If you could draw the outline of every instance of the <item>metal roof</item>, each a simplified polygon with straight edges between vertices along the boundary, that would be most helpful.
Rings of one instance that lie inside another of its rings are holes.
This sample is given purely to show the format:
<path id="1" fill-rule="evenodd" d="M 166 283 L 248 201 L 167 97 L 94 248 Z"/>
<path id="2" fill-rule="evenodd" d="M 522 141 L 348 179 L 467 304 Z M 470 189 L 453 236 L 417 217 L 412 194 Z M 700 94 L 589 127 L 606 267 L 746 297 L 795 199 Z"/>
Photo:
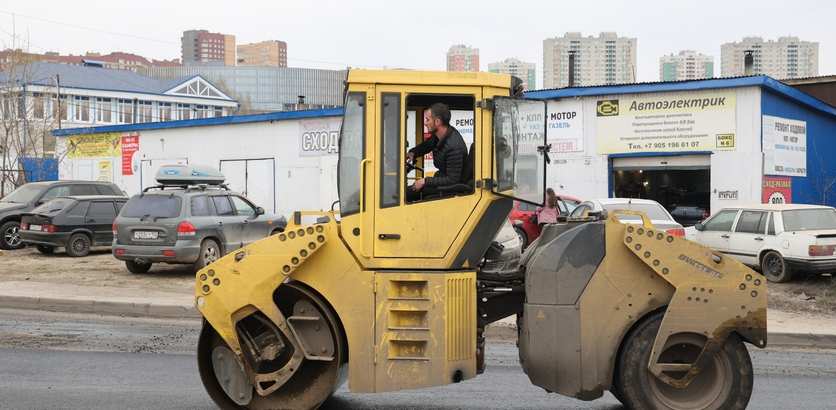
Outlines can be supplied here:
<path id="1" fill-rule="evenodd" d="M 70 88 L 165 95 L 165 92 L 196 77 L 192 76 L 170 80 L 160 80 L 145 76 L 129 70 L 112 69 L 90 66 L 44 62 L 34 62 L 12 74 L 12 80 L 20 80 L 27 79 L 26 84 L 52 87 L 56 87 L 56 76 L 60 76 L 60 87 L 65 88 Z M 9 73 L 1 72 L 0 77 L 0 83 L 9 81 Z M 200 98 L 207 98 L 202 96 L 195 95 L 189 97 Z M 203 80 L 211 84 L 207 79 Z"/>
<path id="2" fill-rule="evenodd" d="M 52 135 L 57 136 L 67 136 L 111 132 L 122 132 L 163 129 L 238 124 L 271 121 L 277 121 L 297 119 L 342 116 L 343 108 L 333 108 L 331 109 L 324 109 L 274 112 L 261 114 L 241 115 L 235 115 L 211 118 L 157 122 L 117 125 L 93 127 L 85 127 L 53 130 Z"/>
<path id="3" fill-rule="evenodd" d="M 810 95 L 770 77 L 761 75 L 755 76 L 696 80 L 609 85 L 538 90 L 529 91 L 524 94 L 526 98 L 542 100 L 577 97 L 664 92 L 687 91 L 758 86 L 793 100 L 808 107 L 829 115 L 836 117 L 836 107 L 831 106 Z"/>

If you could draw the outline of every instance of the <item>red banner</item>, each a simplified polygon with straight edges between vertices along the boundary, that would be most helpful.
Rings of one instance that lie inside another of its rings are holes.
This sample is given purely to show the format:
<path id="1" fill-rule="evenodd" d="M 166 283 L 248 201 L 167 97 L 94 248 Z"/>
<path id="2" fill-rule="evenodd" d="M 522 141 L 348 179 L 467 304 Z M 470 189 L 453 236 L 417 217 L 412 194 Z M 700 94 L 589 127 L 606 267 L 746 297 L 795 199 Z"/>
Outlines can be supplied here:
<path id="1" fill-rule="evenodd" d="M 762 203 L 769 204 L 788 204 L 792 203 L 792 188 L 791 177 L 763 176 L 762 195 Z"/>
<path id="2" fill-rule="evenodd" d="M 133 134 L 126 134 L 121 137 L 122 167 L 122 176 L 133 175 L 132 158 L 135 152 L 139 150 L 139 136 L 138 132 Z"/>

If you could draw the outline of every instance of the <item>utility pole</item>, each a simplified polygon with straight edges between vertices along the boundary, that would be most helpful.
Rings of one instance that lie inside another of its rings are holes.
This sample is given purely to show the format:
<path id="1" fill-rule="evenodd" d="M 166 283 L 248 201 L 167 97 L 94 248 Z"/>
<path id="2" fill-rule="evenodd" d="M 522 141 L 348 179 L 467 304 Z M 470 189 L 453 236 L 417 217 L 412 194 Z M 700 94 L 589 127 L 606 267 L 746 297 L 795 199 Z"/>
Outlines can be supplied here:
<path id="1" fill-rule="evenodd" d="M 60 74 L 56 74 L 56 95 L 57 109 L 55 113 L 57 117 L 58 125 L 58 129 L 60 130 L 62 125 L 61 122 L 62 117 L 61 112 L 61 103 L 60 80 Z"/>

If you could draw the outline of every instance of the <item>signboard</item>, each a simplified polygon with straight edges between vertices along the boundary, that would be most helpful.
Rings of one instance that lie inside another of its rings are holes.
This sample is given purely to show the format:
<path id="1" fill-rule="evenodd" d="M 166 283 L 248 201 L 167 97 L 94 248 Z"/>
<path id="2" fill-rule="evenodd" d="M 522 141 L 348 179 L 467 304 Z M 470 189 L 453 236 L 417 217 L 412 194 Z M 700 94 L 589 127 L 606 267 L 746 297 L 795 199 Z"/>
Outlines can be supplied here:
<path id="1" fill-rule="evenodd" d="M 763 176 L 762 195 L 762 203 L 769 204 L 787 204 L 792 203 L 792 181 L 790 177 Z"/>
<path id="2" fill-rule="evenodd" d="M 139 149 L 139 133 L 134 133 L 132 134 L 126 134 L 121 137 L 121 168 L 123 176 L 132 175 L 134 174 L 133 165 L 133 156 Z"/>
<path id="3" fill-rule="evenodd" d="M 98 134 L 80 135 L 69 137 L 67 147 L 67 157 L 72 159 L 81 158 L 116 157 L 120 155 L 120 139 L 121 135 L 118 133 L 102 133 Z"/>
<path id="4" fill-rule="evenodd" d="M 97 181 L 109 182 L 113 182 L 113 169 L 111 160 L 99 160 L 98 163 L 98 174 Z"/>
<path id="5" fill-rule="evenodd" d="M 557 153 L 580 152 L 584 151 L 582 105 L 580 100 L 567 100 L 549 101 L 547 107 L 547 143 L 551 145 L 551 153 Z"/>
<path id="6" fill-rule="evenodd" d="M 764 175 L 806 176 L 807 167 L 806 122 L 773 116 L 763 115 L 762 120 L 764 163 Z"/>
<path id="7" fill-rule="evenodd" d="M 337 117 L 332 118 L 308 119 L 300 121 L 299 152 L 299 156 L 320 156 L 337 154 L 339 149 L 339 137 L 341 122 L 341 118 Z"/>
<path id="8" fill-rule="evenodd" d="M 641 152 L 668 152 L 735 150 L 736 116 L 736 99 L 734 91 L 707 91 L 702 92 L 641 94 L 632 96 L 627 95 L 614 99 L 602 99 L 596 101 L 596 137 L 598 153 L 603 154 Z"/>

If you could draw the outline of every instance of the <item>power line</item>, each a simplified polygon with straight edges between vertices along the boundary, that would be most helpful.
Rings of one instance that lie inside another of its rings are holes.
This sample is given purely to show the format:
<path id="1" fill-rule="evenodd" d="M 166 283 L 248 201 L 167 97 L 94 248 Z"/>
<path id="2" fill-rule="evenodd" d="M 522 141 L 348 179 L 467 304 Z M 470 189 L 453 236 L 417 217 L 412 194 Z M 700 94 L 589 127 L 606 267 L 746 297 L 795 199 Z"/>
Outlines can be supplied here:
<path id="1" fill-rule="evenodd" d="M 101 33 L 149 41 L 165 44 L 176 44 L 178 43 L 153 38 L 124 33 L 89 27 L 71 23 L 64 22 L 21 14 L 2 10 L 0 12 L 14 17 L 23 17 L 32 20 L 70 27 L 78 29 Z"/>

